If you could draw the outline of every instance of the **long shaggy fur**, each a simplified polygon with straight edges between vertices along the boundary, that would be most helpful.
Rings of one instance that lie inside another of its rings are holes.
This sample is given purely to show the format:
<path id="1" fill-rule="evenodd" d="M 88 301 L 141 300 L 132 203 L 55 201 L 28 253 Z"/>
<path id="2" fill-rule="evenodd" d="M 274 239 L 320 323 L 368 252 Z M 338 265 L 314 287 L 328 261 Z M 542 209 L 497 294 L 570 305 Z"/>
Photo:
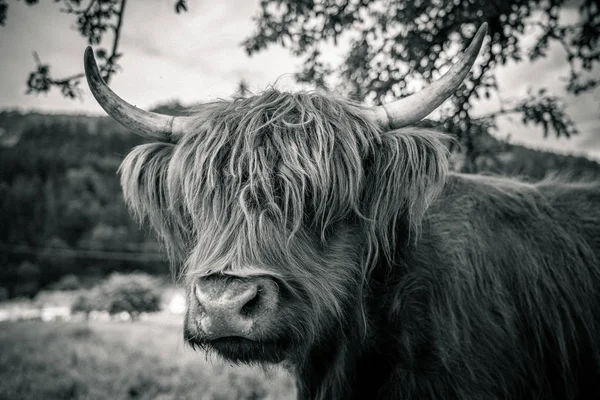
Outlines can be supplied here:
<path id="1" fill-rule="evenodd" d="M 425 385 L 407 373 L 397 373 L 398 389 L 414 393 L 417 398 L 429 398 L 570 399 L 594 398 L 590 393 L 598 393 L 600 328 L 600 185 L 596 182 L 569 184 L 556 179 L 530 185 L 510 179 L 479 176 L 451 175 L 441 196 L 428 211 L 424 223 L 424 232 L 420 244 L 398 254 L 405 268 L 389 304 L 389 318 L 405 328 L 399 329 L 401 364 L 414 371 L 423 361 L 414 350 L 420 346 L 414 339 L 427 335 L 423 345 L 429 356 L 436 360 L 435 379 Z"/>
<path id="2" fill-rule="evenodd" d="M 600 379 L 598 353 L 600 314 L 600 185 L 594 183 L 565 184 L 559 178 L 534 185 L 501 178 L 449 174 L 444 135 L 416 128 L 383 132 L 369 120 L 361 105 L 314 93 L 286 93 L 270 90 L 252 98 L 206 104 L 197 112 L 197 125 L 176 144 L 158 143 L 139 146 L 126 157 L 120 172 L 126 201 L 139 219 L 146 219 L 157 232 L 178 272 L 191 282 L 195 277 L 217 272 L 271 275 L 286 287 L 278 333 L 263 332 L 265 337 L 284 334 L 294 346 L 288 361 L 297 378 L 301 398 L 353 398 L 478 399 L 583 398 L 583 388 Z"/>

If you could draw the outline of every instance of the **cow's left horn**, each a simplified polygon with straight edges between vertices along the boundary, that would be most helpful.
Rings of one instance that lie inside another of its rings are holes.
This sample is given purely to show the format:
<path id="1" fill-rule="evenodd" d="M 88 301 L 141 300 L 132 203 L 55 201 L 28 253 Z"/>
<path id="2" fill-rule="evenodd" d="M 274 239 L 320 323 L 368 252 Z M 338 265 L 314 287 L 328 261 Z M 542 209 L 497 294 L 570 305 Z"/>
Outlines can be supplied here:
<path id="1" fill-rule="evenodd" d="M 470 45 L 456 63 L 439 79 L 420 91 L 409 96 L 385 105 L 371 108 L 373 116 L 377 123 L 385 129 L 397 129 L 417 122 L 424 118 L 438 107 L 456 91 L 467 75 L 474 63 L 477 57 L 483 42 L 487 29 L 487 23 L 484 23 L 479 29 L 475 35 Z"/>
<path id="2" fill-rule="evenodd" d="M 174 117 L 146 111 L 138 108 L 128 103 L 115 94 L 106 84 L 102 78 L 91 47 L 87 47 L 84 56 L 84 65 L 86 78 L 91 91 L 98 102 L 106 112 L 118 122 L 127 128 L 142 136 L 163 141 L 176 141 L 183 132 L 186 125 L 190 121 L 188 117 Z"/>

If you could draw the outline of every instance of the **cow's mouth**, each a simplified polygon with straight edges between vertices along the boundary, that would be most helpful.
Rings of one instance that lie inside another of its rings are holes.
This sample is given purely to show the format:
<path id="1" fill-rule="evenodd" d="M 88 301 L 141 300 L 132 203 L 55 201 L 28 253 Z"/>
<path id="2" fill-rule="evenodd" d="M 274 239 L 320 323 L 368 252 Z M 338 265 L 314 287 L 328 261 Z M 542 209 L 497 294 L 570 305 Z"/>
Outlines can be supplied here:
<path id="1" fill-rule="evenodd" d="M 200 340 L 193 336 L 186 333 L 185 338 L 186 342 L 194 348 L 199 348 L 207 350 L 212 350 L 222 357 L 230 361 L 244 363 L 261 362 L 278 363 L 284 360 L 288 353 L 290 346 L 290 341 L 283 339 L 275 339 L 255 340 L 237 336 L 223 337 L 211 340 Z"/>

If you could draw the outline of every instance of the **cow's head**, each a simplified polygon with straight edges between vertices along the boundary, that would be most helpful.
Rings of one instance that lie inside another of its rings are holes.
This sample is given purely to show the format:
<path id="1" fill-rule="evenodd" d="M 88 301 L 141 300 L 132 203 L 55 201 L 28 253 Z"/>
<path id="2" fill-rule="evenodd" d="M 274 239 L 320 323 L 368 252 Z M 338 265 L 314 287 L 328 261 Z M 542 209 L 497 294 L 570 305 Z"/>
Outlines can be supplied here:
<path id="1" fill-rule="evenodd" d="M 187 284 L 188 309 L 185 320 L 185 339 L 192 345 L 215 350 L 228 359 L 241 362 L 276 362 L 300 356 L 327 332 L 344 335 L 344 329 L 365 330 L 369 324 L 364 302 L 369 274 L 376 259 L 390 257 L 400 234 L 405 238 L 417 236 L 422 215 L 441 187 L 447 169 L 446 149 L 436 134 L 406 127 L 424 118 L 454 92 L 470 70 L 486 33 L 483 25 L 465 54 L 444 76 L 419 93 L 384 106 L 371 108 L 318 93 L 284 93 L 271 89 L 253 97 L 205 104 L 191 116 L 171 117 L 140 110 L 116 96 L 102 81 L 91 48 L 85 52 L 86 75 L 92 92 L 107 113 L 132 130 L 155 141 L 135 148 L 125 159 L 121 168 L 121 181 L 127 203 L 138 217 L 148 220 L 161 239 L 173 264 L 178 268 Z"/>

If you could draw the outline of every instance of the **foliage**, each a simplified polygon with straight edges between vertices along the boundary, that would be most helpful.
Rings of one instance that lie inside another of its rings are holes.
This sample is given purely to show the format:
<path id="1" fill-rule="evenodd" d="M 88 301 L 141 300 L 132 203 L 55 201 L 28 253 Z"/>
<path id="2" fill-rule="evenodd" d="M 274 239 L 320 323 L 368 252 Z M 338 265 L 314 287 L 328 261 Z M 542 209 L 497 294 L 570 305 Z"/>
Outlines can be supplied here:
<path id="1" fill-rule="evenodd" d="M 72 291 L 80 289 L 82 286 L 81 279 L 77 276 L 73 274 L 67 274 L 60 278 L 60 280 L 50 286 L 52 290 L 67 291 Z"/>
<path id="2" fill-rule="evenodd" d="M 24 260 L 39 265 L 40 273 L 36 280 L 36 287 L 40 289 L 68 274 L 103 277 L 114 271 L 128 271 L 139 270 L 155 274 L 166 274 L 168 270 L 156 242 L 147 229 L 142 229 L 129 215 L 122 197 L 117 170 L 124 155 L 142 140 L 119 126 L 108 118 L 73 116 L 48 116 L 33 114 L 22 115 L 16 112 L 0 112 L 0 160 L 0 219 L 2 227 L 0 236 L 0 280 L 11 296 L 36 290 L 29 279 L 29 288 L 22 287 L 23 279 L 17 270 Z"/>
<path id="3" fill-rule="evenodd" d="M 118 49 L 122 25 L 124 20 L 126 0 L 53 0 L 62 5 L 61 12 L 73 15 L 75 22 L 74 27 L 80 35 L 86 38 L 89 45 L 100 45 L 108 35 L 111 44 L 107 47 L 96 48 L 95 54 L 100 63 L 100 71 L 106 83 L 119 68 L 118 62 L 123 54 Z M 80 73 L 64 78 L 56 78 L 52 75 L 50 65 L 41 61 L 35 51 L 34 58 L 37 65 L 35 70 L 29 74 L 27 82 L 27 93 L 46 93 L 54 87 L 59 88 L 64 96 L 74 99 L 80 97 L 80 84 L 84 74 Z M 6 0 L 0 0 L 0 26 L 4 25 L 7 17 L 8 4 Z M 177 14 L 187 11 L 187 0 L 176 0 L 174 7 Z M 36 5 L 39 0 L 25 0 L 28 5 Z"/>
<path id="4" fill-rule="evenodd" d="M 16 272 L 18 279 L 18 283 L 14 289 L 14 297 L 32 297 L 39 291 L 41 270 L 39 266 L 28 261 L 23 261 L 17 268 Z"/>
<path id="5" fill-rule="evenodd" d="M 9 294 L 8 290 L 4 287 L 0 287 L 0 302 L 3 301 L 7 300 L 9 298 Z"/>
<path id="6" fill-rule="evenodd" d="M 99 304 L 111 314 L 116 314 L 122 312 L 127 312 L 133 317 L 142 312 L 150 312 L 159 311 L 162 291 L 159 282 L 154 278 L 146 274 L 140 273 L 126 274 L 114 273 L 103 283 L 99 286 L 98 291 L 101 297 Z"/>
<path id="7" fill-rule="evenodd" d="M 11 125 L 9 119 L 15 114 L 0 114 L 0 127 L 5 121 L 6 131 L 18 137 L 17 144 L 0 148 L 0 193 L 0 220 L 10 221 L 14 229 L 5 229 L 0 232 L 0 243 L 25 244 L 38 247 L 57 238 L 73 248 L 83 239 L 89 236 L 103 236 L 96 226 L 124 227 L 133 234 L 133 239 L 141 237 L 134 224 L 129 222 L 128 214 L 120 197 L 120 189 L 116 173 L 122 155 L 140 141 L 136 136 L 117 131 L 113 134 L 115 126 L 107 127 L 106 120 L 89 118 L 90 126 L 85 126 L 83 118 L 62 121 L 58 118 L 43 118 L 20 127 Z"/>
<path id="8" fill-rule="evenodd" d="M 5 23 L 6 18 L 6 14 L 8 6 L 6 2 L 8 0 L 0 0 L 0 25 L 4 25 Z"/>
<path id="9" fill-rule="evenodd" d="M 92 289 L 79 294 L 72 305 L 72 312 L 81 312 L 88 314 L 93 311 L 106 311 L 111 314 L 117 314 L 122 312 L 126 312 L 134 318 L 141 313 L 159 311 L 160 307 L 162 288 L 159 281 L 155 278 L 147 274 L 141 273 L 133 273 L 129 274 L 113 273 L 108 278 Z"/>
<path id="10" fill-rule="evenodd" d="M 71 307 L 72 313 L 81 312 L 87 315 L 93 311 L 106 311 L 106 307 L 104 299 L 96 288 L 95 290 L 85 291 L 79 294 L 75 299 Z"/>
<path id="11" fill-rule="evenodd" d="M 465 150 L 470 165 L 478 158 L 473 131 L 485 131 L 495 128 L 495 117 L 510 113 L 521 113 L 525 122 L 542 125 L 546 136 L 551 129 L 558 136 L 569 136 L 576 133 L 574 123 L 566 114 L 559 98 L 541 91 L 523 101 L 511 104 L 501 99 L 502 106 L 497 112 L 476 119 L 472 114 L 473 104 L 480 98 L 500 94 L 495 72 L 499 65 L 544 57 L 552 43 L 559 43 L 564 49 L 570 70 L 566 90 L 577 95 L 599 85 L 598 77 L 591 76 L 592 69 L 600 60 L 598 41 L 600 34 L 600 18 L 597 0 L 581 0 L 578 10 L 578 21 L 565 24 L 560 18 L 561 11 L 567 7 L 568 0 L 470 0 L 466 1 L 450 0 L 395 2 L 380 0 L 349 0 L 330 2 L 315 0 L 263 0 L 256 20 L 257 32 L 245 40 L 244 45 L 250 55 L 276 44 L 286 47 L 295 55 L 305 56 L 303 68 L 296 76 L 298 80 L 343 93 L 356 99 L 380 103 L 411 94 L 438 77 L 468 44 L 477 27 L 488 21 L 491 41 L 485 44 L 477 65 L 441 115 L 440 123 L 456 135 Z M 350 43 L 339 66 L 325 62 L 324 45 Z M 528 52 L 523 48 L 522 36 L 529 33 L 535 36 L 534 46 Z"/>

